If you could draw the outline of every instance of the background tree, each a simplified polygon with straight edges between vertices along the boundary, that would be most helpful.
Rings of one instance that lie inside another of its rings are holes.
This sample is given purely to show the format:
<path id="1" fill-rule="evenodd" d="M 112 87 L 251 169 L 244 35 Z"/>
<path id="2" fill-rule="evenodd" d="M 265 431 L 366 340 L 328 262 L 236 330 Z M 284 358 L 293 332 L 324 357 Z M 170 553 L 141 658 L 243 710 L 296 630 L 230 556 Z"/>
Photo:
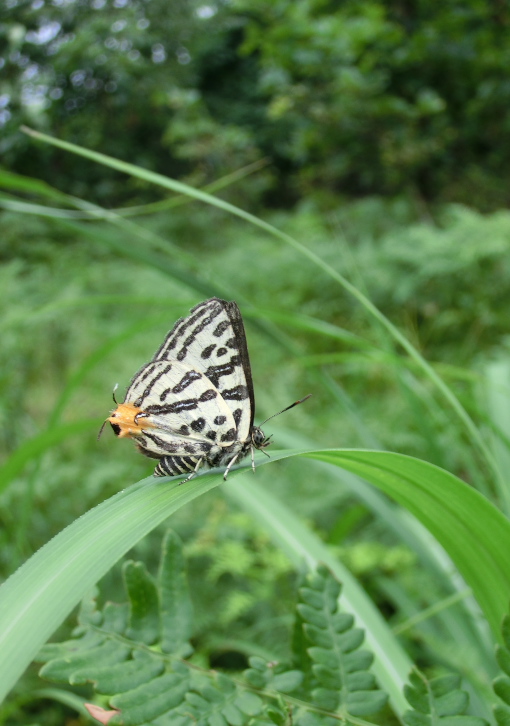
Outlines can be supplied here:
<path id="1" fill-rule="evenodd" d="M 273 206 L 286 206 L 311 195 L 329 207 L 340 194 L 349 197 L 371 194 L 394 195 L 412 191 L 428 201 L 465 201 L 485 210 L 507 205 L 510 144 L 506 116 L 510 95 L 508 80 L 510 10 L 500 3 L 456 0 L 445 6 L 420 2 L 291 0 L 200 3 L 157 0 L 84 0 L 67 4 L 19 3 L 3 10 L 1 63 L 3 75 L 0 121 L 4 124 L 3 159 L 24 173 L 42 169 L 67 188 L 69 176 L 66 157 L 48 149 L 36 152 L 16 133 L 20 122 L 27 122 L 69 139 L 200 185 L 262 157 L 269 157 L 271 169 L 249 188 L 248 205 L 260 197 Z M 127 195 L 144 197 L 111 174 L 99 179 L 89 164 L 82 163 L 74 191 L 114 203 Z"/>

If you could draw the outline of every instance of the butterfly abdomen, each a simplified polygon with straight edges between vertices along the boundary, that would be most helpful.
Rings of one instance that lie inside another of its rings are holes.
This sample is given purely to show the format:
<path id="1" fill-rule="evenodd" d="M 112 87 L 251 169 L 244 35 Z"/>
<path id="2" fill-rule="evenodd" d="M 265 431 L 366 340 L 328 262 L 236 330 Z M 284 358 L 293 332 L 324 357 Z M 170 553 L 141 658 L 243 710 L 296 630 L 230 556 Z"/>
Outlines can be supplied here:
<path id="1" fill-rule="evenodd" d="M 174 456 L 170 457 L 163 457 L 155 468 L 154 473 L 155 476 L 177 476 L 195 471 L 200 459 L 199 457 L 189 457 Z"/>

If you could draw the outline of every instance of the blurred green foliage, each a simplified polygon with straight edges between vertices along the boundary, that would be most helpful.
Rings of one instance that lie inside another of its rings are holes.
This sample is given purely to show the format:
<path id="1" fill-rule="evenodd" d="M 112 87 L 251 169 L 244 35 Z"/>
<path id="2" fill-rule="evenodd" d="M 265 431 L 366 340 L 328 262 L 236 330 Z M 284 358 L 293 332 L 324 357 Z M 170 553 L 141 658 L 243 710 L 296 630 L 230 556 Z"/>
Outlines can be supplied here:
<path id="1" fill-rule="evenodd" d="M 310 391 L 315 395 L 306 405 L 271 423 L 277 445 L 382 447 L 422 457 L 478 485 L 482 477 L 475 453 L 431 386 L 349 296 L 291 249 L 217 210 L 195 204 L 169 207 L 157 215 L 134 218 L 130 207 L 161 199 L 161 190 L 20 134 L 21 123 L 201 187 L 260 160 L 259 170 L 222 190 L 222 195 L 293 235 L 364 291 L 433 364 L 477 422 L 484 422 L 507 453 L 508 432 L 496 428 L 479 392 L 488 361 L 496 358 L 507 367 L 510 222 L 508 203 L 510 144 L 507 121 L 510 14 L 506 4 L 456 0 L 449 3 L 301 0 L 212 2 L 152 0 L 10 0 L 0 7 L 0 150 L 4 166 L 107 208 L 123 205 L 135 221 L 132 230 L 93 223 L 3 211 L 0 244 L 0 453 L 2 462 L 55 426 L 90 420 L 90 429 L 27 457 L 1 494 L 0 575 L 5 576 L 79 514 L 153 469 L 128 443 L 95 435 L 110 406 L 113 384 L 124 386 L 157 347 L 173 321 L 206 295 L 202 286 L 217 286 L 239 304 L 245 317 L 255 383 L 258 421 Z M 286 654 L 284 637 L 295 580 L 294 570 L 261 530 L 214 491 L 181 512 L 171 522 L 186 542 L 192 592 L 197 594 L 198 660 L 235 671 L 257 644 L 262 653 Z M 319 478 L 309 462 L 281 464 L 270 485 L 349 564 L 389 620 L 400 624 L 446 597 L 442 587 L 368 505 L 326 473 Z M 436 620 L 409 629 L 406 644 L 424 667 L 450 660 L 475 683 L 486 677 L 468 643 L 457 641 L 455 654 Z M 4 184 L 1 198 L 65 206 L 66 202 L 29 189 L 15 190 Z M 154 566 L 159 532 L 140 542 L 135 556 Z M 38 724 L 63 723 L 61 710 L 34 708 Z M 103 584 L 106 596 L 116 599 L 120 577 L 113 571 Z M 36 685 L 31 671 L 17 693 L 21 703 Z M 27 724 L 26 713 L 15 708 L 14 723 Z M 310 328 L 300 327 L 292 315 L 306 315 Z M 336 326 L 337 337 L 325 333 L 322 324 Z M 494 402 L 507 406 L 498 388 Z"/>
<path id="2" fill-rule="evenodd" d="M 58 136 L 200 185 L 265 156 L 272 166 L 245 188 L 244 205 L 262 202 L 281 207 L 312 196 L 328 207 L 337 196 L 354 197 L 367 194 L 406 194 L 421 200 L 466 202 L 486 211 L 508 203 L 510 144 L 506 116 L 510 92 L 508 81 L 510 10 L 505 4 L 455 0 L 444 5 L 416 2 L 293 0 L 218 2 L 149 0 L 87 0 L 52 4 L 19 0 L 4 5 L 0 26 L 2 76 L 0 118 L 5 130 L 0 148 L 5 161 L 21 172 L 46 176 L 54 185 L 68 187 L 73 193 L 116 205 L 127 196 L 146 199 L 147 189 L 49 148 L 35 150 L 17 131 L 22 121 Z"/>

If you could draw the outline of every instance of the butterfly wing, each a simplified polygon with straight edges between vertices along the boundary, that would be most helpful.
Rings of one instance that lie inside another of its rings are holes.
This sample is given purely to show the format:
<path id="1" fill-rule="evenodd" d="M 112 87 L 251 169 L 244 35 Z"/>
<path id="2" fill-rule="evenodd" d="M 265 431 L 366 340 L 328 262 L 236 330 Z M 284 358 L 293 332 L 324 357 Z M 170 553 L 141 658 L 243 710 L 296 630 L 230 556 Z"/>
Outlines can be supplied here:
<path id="1" fill-rule="evenodd" d="M 249 439 L 253 425 L 254 411 L 254 395 L 251 369 L 242 317 L 237 304 L 216 298 L 212 298 L 194 307 L 186 318 L 180 319 L 174 326 L 153 358 L 153 363 L 161 361 L 177 361 L 184 364 L 191 370 L 203 374 L 221 395 L 235 422 L 238 440 L 245 441 Z M 139 378 L 148 375 L 143 368 L 133 380 L 131 387 L 138 383 Z"/>
<path id="2" fill-rule="evenodd" d="M 217 447 L 227 448 L 237 439 L 237 431 L 233 414 L 219 392 L 205 375 L 180 362 L 160 360 L 147 364 L 137 375 L 129 387 L 124 404 L 125 409 L 135 412 L 130 436 L 135 439 L 145 454 L 157 458 L 168 454 L 181 456 L 188 455 L 205 456 Z"/>

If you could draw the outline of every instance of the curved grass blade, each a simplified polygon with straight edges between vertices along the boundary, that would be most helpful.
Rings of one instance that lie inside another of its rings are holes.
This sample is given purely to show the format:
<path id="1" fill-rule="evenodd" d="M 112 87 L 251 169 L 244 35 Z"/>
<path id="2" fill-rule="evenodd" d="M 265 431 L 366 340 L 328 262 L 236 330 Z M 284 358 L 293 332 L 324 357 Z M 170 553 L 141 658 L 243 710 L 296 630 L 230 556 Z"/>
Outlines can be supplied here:
<path id="1" fill-rule="evenodd" d="M 0 587 L 0 702 L 44 643 L 90 588 L 138 541 L 178 509 L 222 482 L 221 475 L 206 473 L 181 488 L 178 481 L 155 480 L 152 476 L 123 491 L 89 511 L 61 532 L 37 552 Z"/>
<path id="2" fill-rule="evenodd" d="M 17 192 L 35 194 L 42 197 L 67 203 L 70 197 L 41 181 L 0 169 L 0 186 Z M 0 197 L 0 207 L 14 211 L 19 211 L 31 214 L 41 214 L 45 216 L 59 217 L 73 219 L 82 219 L 97 220 L 102 218 L 100 210 L 86 211 L 77 211 L 65 208 L 59 209 L 20 201 L 16 199 Z M 112 212 L 119 217 L 126 217 L 145 216 L 167 211 L 181 205 L 192 202 L 188 194 L 163 200 L 142 205 L 134 205 L 127 207 L 104 210 L 104 218 L 108 218 Z M 203 191 L 213 194 L 262 169 L 270 164 L 270 159 L 262 158 L 220 178 L 203 187 Z"/>
<path id="3" fill-rule="evenodd" d="M 473 592 L 490 625 L 495 638 L 500 639 L 500 623 L 506 611 L 510 592 L 510 522 L 495 506 L 478 492 L 450 473 L 427 462 L 391 452 L 332 450 L 331 451 L 309 452 L 304 455 L 347 469 L 378 487 L 413 514 L 431 533 L 444 548 Z"/>

